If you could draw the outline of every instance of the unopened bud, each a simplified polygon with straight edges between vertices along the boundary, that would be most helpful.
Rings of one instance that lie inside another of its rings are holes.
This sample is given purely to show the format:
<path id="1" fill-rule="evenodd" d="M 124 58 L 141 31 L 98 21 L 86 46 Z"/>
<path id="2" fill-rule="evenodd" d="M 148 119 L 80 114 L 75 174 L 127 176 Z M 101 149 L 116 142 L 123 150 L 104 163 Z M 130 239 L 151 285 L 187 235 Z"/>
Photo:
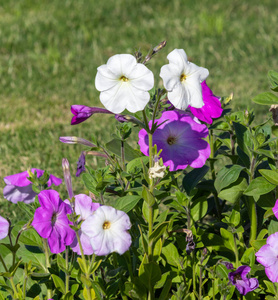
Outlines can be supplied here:
<path id="1" fill-rule="evenodd" d="M 93 144 L 89 141 L 85 139 L 73 136 L 68 136 L 66 137 L 60 137 L 59 139 L 62 143 L 71 144 L 80 144 L 91 147 L 95 147 L 97 146 Z"/>
<path id="2" fill-rule="evenodd" d="M 70 199 L 72 199 L 74 195 L 73 194 L 72 184 L 71 180 L 70 167 L 68 160 L 65 158 L 63 158 L 62 161 L 62 165 L 64 176 L 66 186 L 68 193 Z"/>

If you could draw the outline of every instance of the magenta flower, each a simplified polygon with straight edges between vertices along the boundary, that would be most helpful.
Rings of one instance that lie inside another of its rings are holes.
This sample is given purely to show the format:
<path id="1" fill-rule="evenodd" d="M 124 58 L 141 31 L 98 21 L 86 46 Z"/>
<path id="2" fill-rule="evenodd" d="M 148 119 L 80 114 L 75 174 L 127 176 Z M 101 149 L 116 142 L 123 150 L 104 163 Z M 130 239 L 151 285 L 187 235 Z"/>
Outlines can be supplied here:
<path id="1" fill-rule="evenodd" d="M 32 183 L 26 178 L 30 176 L 27 171 L 25 171 L 20 173 L 8 176 L 4 178 L 6 185 L 3 190 L 4 198 L 14 203 L 21 202 L 28 204 L 34 202 L 35 196 L 38 194 L 34 192 L 32 188 Z M 50 174 L 49 179 L 47 183 L 49 188 L 53 184 L 57 186 L 61 184 L 62 180 Z M 39 169 L 33 168 L 31 170 L 32 173 L 37 172 L 37 177 L 39 178 L 43 175 L 44 171 Z"/>
<path id="2" fill-rule="evenodd" d="M 82 105 L 72 105 L 71 108 L 71 112 L 72 112 L 74 116 L 73 116 L 71 121 L 71 125 L 75 125 L 83 122 L 96 113 L 112 114 L 114 114 L 106 109 L 95 107 L 90 107 Z"/>
<path id="3" fill-rule="evenodd" d="M 40 192 L 38 196 L 41 207 L 37 208 L 35 212 L 34 217 L 32 224 L 35 229 L 42 238 L 48 239 L 49 246 L 52 253 L 60 253 L 64 251 L 67 245 L 71 245 L 75 237 L 75 231 L 68 226 L 72 224 L 68 219 L 67 214 L 71 214 L 71 208 L 65 203 L 61 200 L 57 191 L 51 190 L 45 190 Z"/>
<path id="4" fill-rule="evenodd" d="M 205 80 L 201 84 L 204 104 L 205 105 L 200 108 L 196 108 L 189 106 L 190 110 L 191 110 L 192 114 L 200 120 L 209 124 L 212 124 L 213 118 L 219 118 L 221 115 L 223 110 L 221 107 L 220 97 L 216 97 L 212 92 L 210 88 L 207 85 Z"/>
<path id="5" fill-rule="evenodd" d="M 4 218 L 1 215 L 0 217 L 0 240 L 4 239 L 8 234 L 9 230 L 9 226 L 10 226 L 9 222 Z"/>
<path id="6" fill-rule="evenodd" d="M 259 251 L 255 254 L 257 258 L 257 261 L 265 267 L 265 272 L 270 281 L 274 282 L 278 282 L 278 232 L 272 234 L 267 238 L 267 242 L 266 245 L 262 246 Z"/>
<path id="7" fill-rule="evenodd" d="M 255 290 L 259 285 L 258 279 L 256 278 L 247 278 L 247 274 L 250 272 L 251 268 L 248 266 L 241 266 L 234 271 L 235 272 L 229 272 L 228 277 L 231 283 L 236 286 L 236 287 L 240 294 L 245 295 L 249 292 Z"/>
<path id="8" fill-rule="evenodd" d="M 78 220 L 78 222 L 85 221 L 89 216 L 93 214 L 96 209 L 100 207 L 100 203 L 94 203 L 90 197 L 84 194 L 80 194 L 75 196 L 75 204 L 74 202 L 75 213 L 81 217 Z M 86 255 L 90 255 L 94 252 L 90 242 L 90 238 L 80 229 L 78 232 L 84 253 Z M 75 252 L 79 255 L 81 255 L 81 253 L 79 245 L 76 236 L 75 238 L 71 245 L 70 246 L 74 252 Z M 65 203 L 70 204 L 69 200 L 65 200 Z"/>
<path id="9" fill-rule="evenodd" d="M 84 221 L 81 226 L 81 230 L 90 238 L 91 245 L 95 254 L 100 256 L 107 255 L 113 252 L 121 254 L 125 253 L 129 248 L 131 244 L 131 237 L 128 231 L 131 227 L 130 219 L 126 213 L 109 206 L 100 206 L 97 210 Z"/>
<path id="10" fill-rule="evenodd" d="M 199 168 L 203 166 L 210 154 L 210 145 L 202 139 L 208 135 L 208 128 L 203 124 L 199 124 L 196 122 L 187 114 L 180 113 L 176 111 L 167 111 L 162 113 L 161 119 L 155 121 L 158 125 L 165 121 L 167 121 L 157 128 L 153 135 L 153 144 L 156 144 L 158 150 L 162 149 L 160 156 L 163 160 L 164 165 L 170 167 L 170 171 L 176 171 L 174 170 L 184 169 L 189 165 L 195 168 Z M 148 134 L 143 128 L 139 132 L 139 144 L 141 152 L 148 156 L 149 148 Z M 150 121 L 149 126 L 151 127 L 153 121 Z"/>
<path id="11" fill-rule="evenodd" d="M 272 210 L 276 218 L 278 219 L 278 200 L 277 198 L 275 205 Z"/>

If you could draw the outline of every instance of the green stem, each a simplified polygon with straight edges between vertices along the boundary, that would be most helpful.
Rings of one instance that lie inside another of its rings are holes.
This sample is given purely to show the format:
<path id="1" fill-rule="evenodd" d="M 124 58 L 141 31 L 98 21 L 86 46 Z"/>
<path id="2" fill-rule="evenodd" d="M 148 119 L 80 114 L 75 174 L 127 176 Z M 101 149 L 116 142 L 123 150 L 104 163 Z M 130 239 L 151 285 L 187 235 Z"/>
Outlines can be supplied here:
<path id="1" fill-rule="evenodd" d="M 149 211 L 148 218 L 149 216 L 148 225 L 148 237 L 150 238 L 151 235 L 153 230 L 153 208 L 154 207 L 150 206 L 148 207 Z M 150 133 L 148 134 L 149 140 L 149 167 L 150 169 L 153 165 L 153 145 L 152 134 Z M 150 262 L 152 260 L 153 252 L 153 245 L 149 238 L 148 247 L 148 256 Z M 151 195 L 153 192 L 153 180 L 154 179 L 150 178 L 149 188 Z"/>
<path id="2" fill-rule="evenodd" d="M 214 158 L 215 154 L 213 132 L 213 130 L 210 130 L 209 135 L 209 142 L 211 150 L 209 164 L 210 162 L 210 167 L 212 179 L 215 181 L 216 177 L 214 165 Z M 216 208 L 217 214 L 218 219 L 221 220 L 221 214 L 222 210 L 221 207 L 217 193 L 213 192 L 214 200 Z"/>
<path id="3" fill-rule="evenodd" d="M 18 295 L 16 287 L 13 280 L 13 277 L 10 277 L 9 279 L 13 290 L 14 292 L 13 299 L 18 299 Z"/>
<path id="4" fill-rule="evenodd" d="M 200 266 L 200 273 L 199 288 L 199 300 L 203 299 L 202 298 L 202 266 Z"/>
<path id="5" fill-rule="evenodd" d="M 236 239 L 236 235 L 237 234 L 233 233 L 234 243 L 235 252 L 236 264 L 236 268 L 240 267 L 239 266 L 239 257 L 237 245 Z"/>
<path id="6" fill-rule="evenodd" d="M 193 292 L 196 292 L 196 272 L 195 259 L 194 252 L 191 253 L 192 267 L 192 272 L 193 288 Z"/>
<path id="7" fill-rule="evenodd" d="M 50 266 L 49 255 L 49 250 L 47 242 L 47 239 L 43 239 L 45 238 L 41 239 L 43 240 L 43 244 L 45 253 L 46 267 L 47 269 L 50 268 L 51 264 Z M 52 289 L 50 289 L 47 285 L 47 298 L 50 299 L 52 298 Z"/>
<path id="8" fill-rule="evenodd" d="M 66 276 L 65 291 L 66 293 L 64 294 L 67 294 L 69 290 L 69 278 L 70 280 L 69 271 L 69 257 L 68 252 L 69 250 L 67 246 L 66 248 L 65 257 L 66 267 L 66 271 L 65 278 Z"/>
<path id="9" fill-rule="evenodd" d="M 8 269 L 5 263 L 1 254 L 0 255 L 0 260 L 6 272 L 8 272 Z"/>
<path id="10" fill-rule="evenodd" d="M 247 202 L 248 200 L 248 206 L 250 221 L 250 236 L 249 243 L 251 246 L 251 242 L 255 240 L 256 240 L 257 234 L 257 219 L 256 204 L 253 198 L 254 197 L 248 197 Z"/>
<path id="11" fill-rule="evenodd" d="M 125 159 L 124 146 L 124 142 L 125 141 L 121 140 L 121 153 L 122 167 L 123 171 L 127 170 L 126 169 L 125 164 Z"/>
<path id="12" fill-rule="evenodd" d="M 82 246 L 79 234 L 78 233 L 77 231 L 76 234 L 76 235 L 80 249 L 81 255 L 85 270 L 85 275 L 87 280 L 90 280 L 90 275 L 88 271 L 87 261 L 86 260 Z M 87 293 L 88 297 L 88 300 L 92 300 L 91 296 L 91 292 L 90 287 L 86 284 Z"/>

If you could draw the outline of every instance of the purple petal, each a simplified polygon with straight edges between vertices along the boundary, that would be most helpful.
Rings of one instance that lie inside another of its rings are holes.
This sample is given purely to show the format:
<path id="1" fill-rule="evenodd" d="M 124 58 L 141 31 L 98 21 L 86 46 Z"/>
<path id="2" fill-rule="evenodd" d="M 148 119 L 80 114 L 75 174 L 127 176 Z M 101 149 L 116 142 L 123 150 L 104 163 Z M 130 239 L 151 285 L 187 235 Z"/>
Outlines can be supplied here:
<path id="1" fill-rule="evenodd" d="M 26 178 L 29 177 L 29 176 L 27 171 L 26 171 L 16 174 L 4 177 L 4 180 L 7 185 L 12 185 L 22 187 L 26 186 L 31 184 L 31 182 Z"/>
<path id="2" fill-rule="evenodd" d="M 72 105 L 71 108 L 71 112 L 72 112 L 74 116 L 71 121 L 71 125 L 75 125 L 83 122 L 93 115 L 93 114 L 98 113 L 113 114 L 113 113 L 105 109 L 96 107 L 90 107 L 82 105 Z"/>
<path id="3" fill-rule="evenodd" d="M 41 207 L 37 208 L 34 214 L 34 218 L 32 224 L 32 225 L 41 237 L 46 238 L 48 238 L 51 234 L 53 229 L 52 222 L 53 211 L 51 210 L 47 210 Z"/>
<path id="4" fill-rule="evenodd" d="M 215 118 L 219 118 L 221 115 L 223 110 L 221 106 L 220 98 L 215 96 L 212 92 L 210 88 L 207 85 L 205 80 L 201 84 L 202 88 L 202 92 L 204 104 L 204 106 L 200 108 L 196 108 L 189 106 L 191 111 L 195 117 L 196 117 L 200 120 L 209 124 L 211 124 L 213 120 L 211 119 Z"/>
<path id="5" fill-rule="evenodd" d="M 92 214 L 100 205 L 99 203 L 93 203 L 91 198 L 88 196 L 84 194 L 80 194 L 75 196 L 75 211 L 77 215 L 80 215 L 82 220 L 84 220 Z"/>
<path id="6" fill-rule="evenodd" d="M 37 194 L 33 191 L 32 186 L 30 183 L 29 185 L 21 187 L 12 185 L 6 185 L 3 190 L 3 192 L 4 198 L 14 203 L 21 202 L 28 204 L 34 201 Z"/>
<path id="7" fill-rule="evenodd" d="M 59 196 L 59 194 L 57 191 L 53 190 L 44 190 L 40 192 L 38 196 L 39 202 L 42 208 L 51 212 L 58 212 L 60 204 L 63 203 Z"/>
<path id="8" fill-rule="evenodd" d="M 53 183 L 55 186 L 61 185 L 59 184 L 62 184 L 62 179 L 59 178 L 54 176 L 55 175 L 50 174 L 50 176 L 48 181 L 47 183 L 49 188 Z"/>
<path id="9" fill-rule="evenodd" d="M 76 177 L 78 177 L 82 174 L 81 173 L 86 171 L 85 165 L 86 163 L 86 158 L 84 152 L 82 151 L 78 161 L 77 164 L 77 168 Z"/>
<path id="10" fill-rule="evenodd" d="M 203 166 L 210 154 L 210 147 L 208 143 L 202 139 L 208 135 L 208 128 L 203 124 L 196 123 L 188 114 L 181 113 L 177 111 L 167 111 L 162 113 L 161 119 L 155 121 L 158 125 L 164 123 L 157 128 L 153 135 L 153 144 L 156 144 L 158 150 L 162 149 L 160 156 L 163 160 L 164 166 L 169 166 L 170 171 L 174 171 L 180 169 L 184 169 L 189 165 L 195 168 L 199 168 Z M 146 131 L 143 129 L 139 131 L 139 142 L 140 150 L 146 155 L 148 155 L 148 136 Z M 149 125 L 151 128 L 151 121 Z"/>
<path id="11" fill-rule="evenodd" d="M 4 218 L 1 215 L 0 217 L 0 240 L 4 239 L 8 234 L 9 230 L 9 226 L 10 226 L 9 222 Z"/>

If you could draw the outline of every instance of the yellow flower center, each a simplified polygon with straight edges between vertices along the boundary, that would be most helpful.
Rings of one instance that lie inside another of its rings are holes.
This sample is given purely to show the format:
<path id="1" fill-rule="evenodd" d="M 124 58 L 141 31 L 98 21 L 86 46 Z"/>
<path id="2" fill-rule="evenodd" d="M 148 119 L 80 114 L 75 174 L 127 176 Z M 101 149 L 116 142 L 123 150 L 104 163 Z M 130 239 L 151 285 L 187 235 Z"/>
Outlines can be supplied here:
<path id="1" fill-rule="evenodd" d="M 123 74 L 119 79 L 124 82 L 125 82 L 129 81 L 128 77 L 127 79 Z"/>
<path id="2" fill-rule="evenodd" d="M 180 81 L 182 82 L 186 80 L 186 76 L 183 72 L 180 77 Z"/>
<path id="3" fill-rule="evenodd" d="M 111 227 L 111 223 L 109 221 L 105 221 L 103 224 L 103 229 L 106 230 L 110 228 Z"/>

